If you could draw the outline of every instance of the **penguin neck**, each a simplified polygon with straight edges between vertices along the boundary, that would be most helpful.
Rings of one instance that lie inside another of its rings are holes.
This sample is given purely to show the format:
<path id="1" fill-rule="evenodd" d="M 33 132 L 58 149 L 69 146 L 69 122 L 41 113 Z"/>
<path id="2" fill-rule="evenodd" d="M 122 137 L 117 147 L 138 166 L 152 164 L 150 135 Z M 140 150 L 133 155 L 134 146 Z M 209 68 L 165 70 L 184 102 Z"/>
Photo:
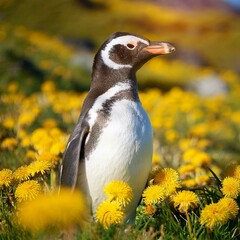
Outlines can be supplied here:
<path id="1" fill-rule="evenodd" d="M 117 70 L 111 69 L 104 64 L 103 63 L 101 64 L 94 64 L 93 68 L 91 86 L 91 90 L 96 91 L 101 95 L 102 94 L 118 84 L 122 83 L 127 84 L 129 85 L 128 94 L 132 100 L 137 101 L 139 101 L 138 90 L 136 75 L 136 71 L 132 69 L 128 68 L 118 69 Z"/>

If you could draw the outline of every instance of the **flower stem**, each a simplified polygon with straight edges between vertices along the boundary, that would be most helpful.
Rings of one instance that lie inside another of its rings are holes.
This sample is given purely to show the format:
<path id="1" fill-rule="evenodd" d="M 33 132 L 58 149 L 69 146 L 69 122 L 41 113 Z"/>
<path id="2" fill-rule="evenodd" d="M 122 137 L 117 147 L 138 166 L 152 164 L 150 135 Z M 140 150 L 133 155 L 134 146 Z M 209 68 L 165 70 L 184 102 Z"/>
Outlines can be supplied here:
<path id="1" fill-rule="evenodd" d="M 191 240 L 197 239 L 193 236 L 191 223 L 188 213 L 188 211 L 186 211 L 186 215 L 187 221 L 188 230 L 190 237 Z"/>
<path id="2" fill-rule="evenodd" d="M 50 186 L 52 190 L 56 188 L 57 184 L 57 178 L 56 171 L 53 169 L 51 169 L 50 176 Z"/>

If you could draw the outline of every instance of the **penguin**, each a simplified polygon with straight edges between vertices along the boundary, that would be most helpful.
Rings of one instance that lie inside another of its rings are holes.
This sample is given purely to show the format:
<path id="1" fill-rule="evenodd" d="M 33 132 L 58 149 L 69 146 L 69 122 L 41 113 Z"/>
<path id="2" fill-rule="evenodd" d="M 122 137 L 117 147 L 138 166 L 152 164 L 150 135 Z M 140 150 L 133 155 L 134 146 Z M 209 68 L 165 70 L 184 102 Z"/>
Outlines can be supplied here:
<path id="1" fill-rule="evenodd" d="M 60 187 L 68 187 L 72 189 L 79 189 L 85 194 L 88 204 L 90 214 L 94 217 L 98 206 L 105 200 L 104 189 L 109 182 L 117 180 L 123 181 L 129 184 L 133 191 L 133 199 L 127 207 L 125 213 L 126 220 L 133 220 L 143 191 L 146 185 L 152 164 L 153 140 L 153 130 L 149 119 L 141 104 L 138 94 L 138 89 L 136 75 L 137 70 L 141 68 L 146 62 L 157 55 L 168 54 L 176 50 L 170 43 L 162 42 L 153 42 L 138 35 L 125 32 L 116 32 L 105 41 L 96 54 L 94 58 L 90 90 L 83 104 L 79 119 L 69 139 L 64 153 L 61 167 L 60 182 Z"/>

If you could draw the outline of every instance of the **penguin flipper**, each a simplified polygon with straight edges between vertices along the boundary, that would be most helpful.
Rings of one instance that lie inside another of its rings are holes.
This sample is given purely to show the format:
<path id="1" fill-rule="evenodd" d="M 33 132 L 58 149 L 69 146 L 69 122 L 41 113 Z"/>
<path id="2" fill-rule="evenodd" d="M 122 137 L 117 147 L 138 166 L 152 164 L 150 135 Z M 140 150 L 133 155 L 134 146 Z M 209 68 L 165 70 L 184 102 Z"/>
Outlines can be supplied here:
<path id="1" fill-rule="evenodd" d="M 89 128 L 86 123 L 84 126 L 80 126 L 83 124 L 78 124 L 74 130 L 70 138 L 69 139 L 66 149 L 63 156 L 62 166 L 60 178 L 60 182 L 61 186 L 69 187 L 73 189 L 75 188 L 77 180 L 79 168 L 79 161 L 81 161 L 81 153 L 83 152 L 86 138 L 89 132 Z"/>

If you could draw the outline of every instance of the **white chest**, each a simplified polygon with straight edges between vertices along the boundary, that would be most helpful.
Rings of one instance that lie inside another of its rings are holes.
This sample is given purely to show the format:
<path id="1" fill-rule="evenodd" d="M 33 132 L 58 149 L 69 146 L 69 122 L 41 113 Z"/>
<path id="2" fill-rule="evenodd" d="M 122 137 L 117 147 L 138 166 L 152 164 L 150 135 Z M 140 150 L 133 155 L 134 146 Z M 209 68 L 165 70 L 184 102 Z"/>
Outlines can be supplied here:
<path id="1" fill-rule="evenodd" d="M 149 172 L 151 168 L 152 146 L 152 128 L 148 117 L 142 107 L 140 102 L 135 102 L 124 99 L 114 103 L 111 109 L 111 113 L 106 125 L 102 130 L 96 147 L 87 158 L 85 162 L 86 178 L 94 212 L 96 208 L 105 198 L 103 191 L 104 187 L 111 181 L 116 180 L 120 180 L 128 182 L 133 189 L 134 194 L 133 207 L 134 209 L 140 198 L 148 177 Z"/>

